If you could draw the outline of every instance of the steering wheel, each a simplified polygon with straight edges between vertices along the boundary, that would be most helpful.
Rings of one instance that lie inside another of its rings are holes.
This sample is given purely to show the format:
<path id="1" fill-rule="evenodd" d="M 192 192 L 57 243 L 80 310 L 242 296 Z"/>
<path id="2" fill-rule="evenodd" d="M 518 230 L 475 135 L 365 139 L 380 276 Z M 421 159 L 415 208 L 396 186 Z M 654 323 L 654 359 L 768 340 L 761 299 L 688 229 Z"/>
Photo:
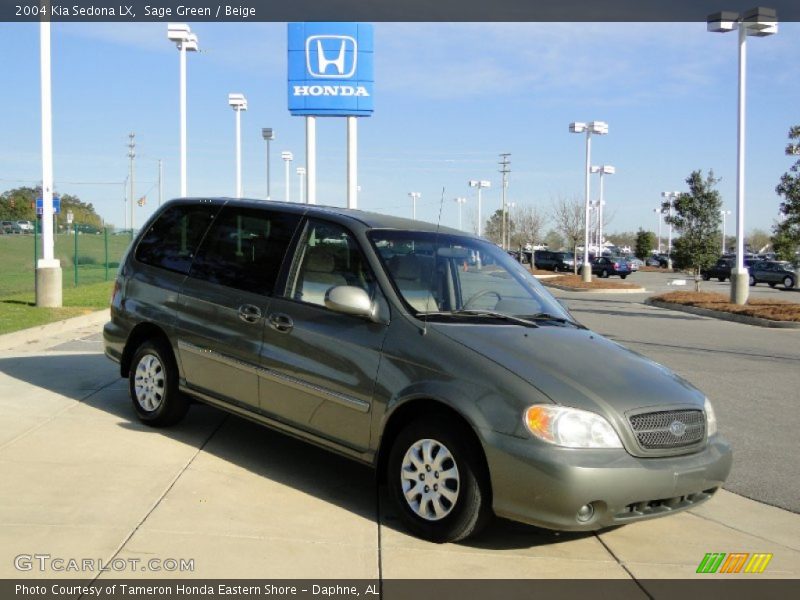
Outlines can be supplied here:
<path id="1" fill-rule="evenodd" d="M 472 303 L 483 297 L 487 295 L 492 294 L 496 297 L 498 301 L 502 300 L 502 296 L 497 292 L 493 290 L 489 289 L 485 289 L 478 292 L 472 296 L 464 303 L 462 308 L 466 309 L 469 308 Z"/>

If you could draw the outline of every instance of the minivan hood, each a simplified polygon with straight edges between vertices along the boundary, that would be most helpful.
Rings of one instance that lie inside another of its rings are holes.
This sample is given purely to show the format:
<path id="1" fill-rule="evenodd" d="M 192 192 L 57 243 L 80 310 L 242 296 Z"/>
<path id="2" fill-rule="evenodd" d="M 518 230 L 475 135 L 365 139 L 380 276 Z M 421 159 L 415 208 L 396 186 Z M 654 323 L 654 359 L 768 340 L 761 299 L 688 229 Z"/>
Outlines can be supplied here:
<path id="1" fill-rule="evenodd" d="M 489 324 L 428 324 L 438 332 L 506 368 L 538 389 L 555 403 L 609 415 L 621 415 L 630 410 L 655 406 L 694 405 L 702 409 L 705 397 L 700 391 L 668 369 L 589 330 L 550 325 L 535 328 L 513 325 Z"/>

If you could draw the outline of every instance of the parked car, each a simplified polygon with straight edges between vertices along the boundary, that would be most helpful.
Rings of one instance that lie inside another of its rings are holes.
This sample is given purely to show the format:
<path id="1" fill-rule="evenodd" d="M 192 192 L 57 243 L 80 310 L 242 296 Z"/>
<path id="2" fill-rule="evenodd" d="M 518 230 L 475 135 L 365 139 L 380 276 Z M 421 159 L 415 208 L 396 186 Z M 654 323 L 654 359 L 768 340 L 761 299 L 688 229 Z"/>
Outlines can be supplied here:
<path id="1" fill-rule="evenodd" d="M 735 266 L 737 257 L 728 255 L 721 258 L 712 266 L 707 269 L 701 269 L 701 276 L 705 281 L 715 278 L 722 282 L 730 279 L 732 270 Z M 750 272 L 753 265 L 761 262 L 760 259 L 745 258 L 744 265 Z"/>
<path id="2" fill-rule="evenodd" d="M 536 268 L 544 270 L 550 270 L 555 272 L 564 271 L 573 271 L 574 267 L 574 255 L 570 252 L 560 252 L 544 250 L 538 250 L 534 252 L 534 259 Z"/>
<path id="3" fill-rule="evenodd" d="M 529 264 L 529 257 L 530 253 L 527 253 L 523 251 L 509 250 L 508 249 L 507 253 L 518 262 L 522 264 Z"/>
<path id="4" fill-rule="evenodd" d="M 16 223 L 21 233 L 33 233 L 34 229 L 32 222 L 27 220 L 17 220 Z"/>
<path id="5" fill-rule="evenodd" d="M 17 223 L 13 221 L 7 220 L 3 220 L 5 221 L 0 222 L 0 230 L 3 234 L 22 233 Z"/>
<path id="6" fill-rule="evenodd" d="M 602 278 L 606 278 L 612 275 L 618 275 L 623 280 L 632 272 L 626 260 L 620 257 L 596 257 L 591 263 L 592 274 Z"/>
<path id="7" fill-rule="evenodd" d="M 797 273 L 790 263 L 778 261 L 756 261 L 749 269 L 750 274 L 749 281 L 750 285 L 754 286 L 758 283 L 768 283 L 771 288 L 781 284 L 785 290 L 794 288 L 797 282 Z"/>
<path id="8" fill-rule="evenodd" d="M 661 267 L 661 262 L 659 258 L 654 255 L 649 257 L 645 260 L 645 265 L 649 267 Z"/>
<path id="9" fill-rule="evenodd" d="M 637 272 L 640 268 L 644 266 L 644 263 L 645 262 L 634 256 L 625 256 L 624 258 L 629 265 L 632 272 Z"/>
<path id="10" fill-rule="evenodd" d="M 459 540 L 479 531 L 494 514 L 554 530 L 594 530 L 678 512 L 707 501 L 722 487 L 731 467 L 731 448 L 717 431 L 716 415 L 704 394 L 667 369 L 581 326 L 524 267 L 491 243 L 463 232 L 407 219 L 331 207 L 263 201 L 213 199 L 171 201 L 156 211 L 130 246 L 119 269 L 111 301 L 111 319 L 104 327 L 105 354 L 120 364 L 120 375 L 127 378 L 134 411 L 145 425 L 166 426 L 179 422 L 194 398 L 377 468 L 403 524 L 420 537 L 437 542 Z"/>

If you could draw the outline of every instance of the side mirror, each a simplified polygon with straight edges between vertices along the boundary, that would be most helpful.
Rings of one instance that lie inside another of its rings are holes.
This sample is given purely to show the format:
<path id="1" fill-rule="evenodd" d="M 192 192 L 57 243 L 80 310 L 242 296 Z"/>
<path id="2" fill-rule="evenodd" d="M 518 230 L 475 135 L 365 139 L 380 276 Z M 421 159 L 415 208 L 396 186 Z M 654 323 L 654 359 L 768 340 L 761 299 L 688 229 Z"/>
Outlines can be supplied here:
<path id="1" fill-rule="evenodd" d="M 336 286 L 329 289 L 326 293 L 324 301 L 327 308 L 340 313 L 374 319 L 376 312 L 376 307 L 367 294 L 362 288 L 353 286 Z"/>

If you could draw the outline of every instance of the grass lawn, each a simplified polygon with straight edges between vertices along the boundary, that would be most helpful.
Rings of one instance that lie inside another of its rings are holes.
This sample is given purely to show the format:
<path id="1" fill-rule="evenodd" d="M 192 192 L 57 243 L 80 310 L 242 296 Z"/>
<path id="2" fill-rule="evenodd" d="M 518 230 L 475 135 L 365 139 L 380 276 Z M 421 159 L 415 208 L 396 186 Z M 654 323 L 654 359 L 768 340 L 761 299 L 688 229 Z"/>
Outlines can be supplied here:
<path id="1" fill-rule="evenodd" d="M 750 298 L 745 305 L 738 305 L 730 303 L 728 295 L 706 292 L 692 292 L 676 291 L 655 296 L 650 299 L 730 313 L 779 321 L 787 321 L 800 322 L 800 303 L 795 303 L 784 300 Z"/>
<path id="2" fill-rule="evenodd" d="M 35 306 L 35 293 L 23 293 L 0 298 L 0 334 L 21 330 L 27 328 L 86 314 L 108 307 L 113 286 L 113 281 L 103 282 L 72 287 L 64 287 L 63 294 L 63 308 L 39 308 Z"/>

